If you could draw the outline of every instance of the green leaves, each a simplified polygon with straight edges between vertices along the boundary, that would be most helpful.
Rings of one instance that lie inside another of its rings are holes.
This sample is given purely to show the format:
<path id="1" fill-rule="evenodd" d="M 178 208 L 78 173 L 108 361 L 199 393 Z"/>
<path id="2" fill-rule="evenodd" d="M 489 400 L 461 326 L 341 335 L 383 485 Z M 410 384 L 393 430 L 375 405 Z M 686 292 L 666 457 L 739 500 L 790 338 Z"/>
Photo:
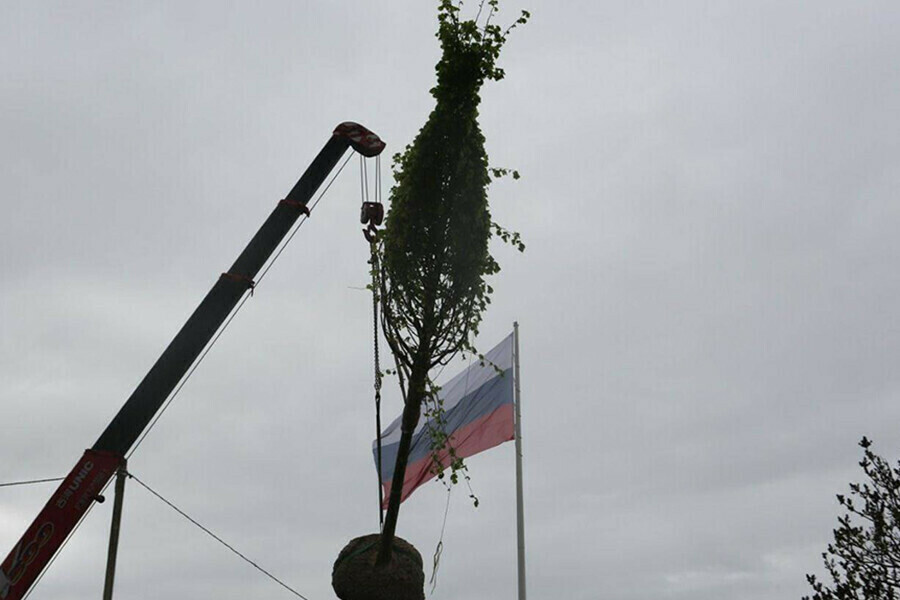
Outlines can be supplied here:
<path id="1" fill-rule="evenodd" d="M 399 379 L 410 383 L 405 400 L 404 423 L 418 420 L 422 406 L 429 426 L 434 472 L 442 482 L 470 481 L 464 461 L 456 455 L 451 439 L 444 432 L 444 410 L 428 372 L 435 366 L 447 363 L 460 352 L 474 352 L 473 343 L 494 290 L 485 280 L 501 270 L 488 245 L 493 236 L 524 251 L 520 235 L 495 224 L 490 215 L 487 190 L 492 178 L 509 177 L 520 179 L 517 170 L 490 167 L 478 118 L 481 88 L 486 80 L 502 80 L 506 73 L 496 64 L 510 31 L 530 18 L 526 11 L 505 30 L 491 21 L 499 13 L 499 0 L 480 0 L 475 18 L 462 18 L 462 2 L 439 0 L 437 37 L 443 53 L 435 68 L 437 83 L 430 91 L 437 104 L 411 144 L 394 156 L 394 185 L 390 194 L 390 206 L 376 250 L 377 277 L 382 310 L 382 328 L 398 363 Z M 384 530 L 392 535 L 398 509 L 391 498 Z M 402 482 L 407 457 L 398 456 L 394 475 Z M 411 435 L 409 424 L 405 424 L 401 436 Z"/>
<path id="2" fill-rule="evenodd" d="M 499 179 L 508 175 L 511 175 L 514 180 L 520 179 L 520 175 L 518 171 L 506 168 L 490 168 L 489 170 L 491 174 L 494 179 Z"/>
<path id="3" fill-rule="evenodd" d="M 893 467 L 884 459 L 870 451 L 872 442 L 864 437 L 859 445 L 864 449 L 864 459 L 859 463 L 868 479 L 867 483 L 850 483 L 850 495 L 838 494 L 837 501 L 848 513 L 838 518 L 838 528 L 833 531 L 834 540 L 822 555 L 825 568 L 831 581 L 831 586 L 812 575 L 807 575 L 807 580 L 815 594 L 803 600 L 896 600 L 900 595 L 900 476 L 900 464 Z"/>
<path id="4" fill-rule="evenodd" d="M 501 239 L 504 243 L 509 244 L 516 248 L 520 252 L 524 252 L 525 248 L 525 244 L 522 242 L 520 234 L 517 232 L 507 230 L 495 222 L 492 222 L 492 226 L 494 234 Z"/>
<path id="5" fill-rule="evenodd" d="M 447 434 L 446 414 L 443 406 L 443 402 L 439 395 L 440 388 L 428 379 L 428 392 L 424 402 L 424 408 L 423 415 L 426 420 L 425 425 L 430 441 L 431 470 L 446 487 L 458 484 L 461 476 L 468 486 L 475 507 L 478 507 L 478 499 L 472 491 L 467 467 L 462 457 L 457 456 L 452 437 Z M 446 468 L 450 469 L 449 477 L 445 478 Z"/>
<path id="6" fill-rule="evenodd" d="M 436 66 L 437 85 L 431 90 L 437 104 L 413 142 L 394 157 L 395 185 L 391 192 L 391 202 L 380 244 L 381 283 L 385 332 L 399 361 L 410 369 L 418 356 L 427 369 L 446 362 L 459 351 L 470 348 L 493 290 L 484 280 L 501 269 L 489 252 L 488 243 L 493 235 L 521 250 L 525 250 L 519 234 L 502 228 L 491 220 L 486 191 L 492 177 L 520 177 L 516 170 L 489 167 L 482 133 L 477 120 L 481 86 L 486 79 L 500 79 L 504 73 L 495 65 L 511 27 L 505 30 L 490 22 L 499 10 L 498 0 L 482 0 L 475 19 L 461 19 L 462 3 L 440 0 L 438 12 L 438 33 L 443 55 Z M 512 26 L 528 21 L 525 12 Z"/>

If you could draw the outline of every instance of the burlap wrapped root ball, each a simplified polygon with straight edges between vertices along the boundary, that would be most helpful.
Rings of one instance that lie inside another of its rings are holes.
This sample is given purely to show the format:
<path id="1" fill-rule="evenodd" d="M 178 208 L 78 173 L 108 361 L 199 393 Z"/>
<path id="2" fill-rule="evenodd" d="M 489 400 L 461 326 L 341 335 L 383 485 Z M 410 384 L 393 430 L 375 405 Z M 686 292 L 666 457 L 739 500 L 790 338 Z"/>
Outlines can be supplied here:
<path id="1" fill-rule="evenodd" d="M 353 539 L 343 548 L 334 564 L 332 575 L 332 587 L 340 600 L 424 600 L 424 578 L 423 561 L 419 552 L 411 544 L 396 536 L 393 541 L 393 551 L 390 563 L 380 566 L 375 566 L 379 545 L 380 534 L 371 534 Z"/>

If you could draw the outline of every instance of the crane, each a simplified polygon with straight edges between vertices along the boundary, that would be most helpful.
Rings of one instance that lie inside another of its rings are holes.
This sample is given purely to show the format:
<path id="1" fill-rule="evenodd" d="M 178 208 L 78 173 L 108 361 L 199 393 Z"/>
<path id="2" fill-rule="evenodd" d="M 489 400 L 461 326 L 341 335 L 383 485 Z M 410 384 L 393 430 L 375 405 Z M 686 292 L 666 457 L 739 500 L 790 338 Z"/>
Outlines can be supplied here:
<path id="1" fill-rule="evenodd" d="M 345 122 L 338 125 L 324 146 L 285 198 L 280 201 L 229 269 L 221 275 L 210 290 L 93 445 L 82 456 L 56 490 L 0 566 L 0 600 L 19 600 L 23 598 L 94 502 L 102 501 L 100 494 L 118 468 L 124 464 L 125 456 L 185 374 L 247 291 L 253 289 L 254 278 L 302 214 L 309 215 L 308 203 L 349 147 L 365 157 L 378 156 L 386 146 L 378 136 L 358 123 Z M 362 218 L 370 227 L 379 224 L 384 212 L 364 204 Z"/>

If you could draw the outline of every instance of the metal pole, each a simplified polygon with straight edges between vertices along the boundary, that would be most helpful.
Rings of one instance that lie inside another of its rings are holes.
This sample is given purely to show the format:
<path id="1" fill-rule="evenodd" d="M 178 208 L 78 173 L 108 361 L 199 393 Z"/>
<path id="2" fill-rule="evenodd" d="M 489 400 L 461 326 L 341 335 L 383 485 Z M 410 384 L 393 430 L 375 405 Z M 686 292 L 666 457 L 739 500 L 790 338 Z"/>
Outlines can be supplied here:
<path id="1" fill-rule="evenodd" d="M 518 581 L 518 600 L 526 600 L 525 544 L 524 527 L 524 508 L 522 476 L 521 412 L 520 402 L 521 398 L 520 381 L 519 346 L 519 334 L 518 323 L 514 321 L 514 360 L 515 426 L 516 474 L 517 526 Z"/>
<path id="2" fill-rule="evenodd" d="M 122 465 L 118 468 L 115 486 L 115 495 L 110 536 L 103 600 L 112 600 L 112 595 L 115 572 L 117 553 L 125 480 L 127 476 L 126 461 L 123 459 Z"/>

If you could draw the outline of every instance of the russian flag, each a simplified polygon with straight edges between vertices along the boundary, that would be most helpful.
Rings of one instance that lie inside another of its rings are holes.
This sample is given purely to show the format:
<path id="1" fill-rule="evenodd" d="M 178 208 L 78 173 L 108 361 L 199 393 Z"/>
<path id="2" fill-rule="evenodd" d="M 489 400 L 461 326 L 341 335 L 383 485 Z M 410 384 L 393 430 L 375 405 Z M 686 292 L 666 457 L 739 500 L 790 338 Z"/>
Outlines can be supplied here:
<path id="1" fill-rule="evenodd" d="M 514 386 L 513 363 L 514 334 L 511 334 L 485 355 L 485 359 L 472 365 L 443 385 L 439 393 L 444 409 L 444 427 L 457 456 L 464 459 L 514 438 Z M 431 448 L 431 428 L 423 417 L 414 432 L 400 500 L 405 500 L 416 488 L 436 476 Z M 384 489 L 384 508 L 388 502 L 401 434 L 401 417 L 397 417 L 382 433 L 382 485 Z M 448 467 L 450 463 L 449 451 L 445 448 L 438 457 L 443 467 Z M 377 439 L 373 444 L 376 469 L 378 465 L 377 450 Z"/>

